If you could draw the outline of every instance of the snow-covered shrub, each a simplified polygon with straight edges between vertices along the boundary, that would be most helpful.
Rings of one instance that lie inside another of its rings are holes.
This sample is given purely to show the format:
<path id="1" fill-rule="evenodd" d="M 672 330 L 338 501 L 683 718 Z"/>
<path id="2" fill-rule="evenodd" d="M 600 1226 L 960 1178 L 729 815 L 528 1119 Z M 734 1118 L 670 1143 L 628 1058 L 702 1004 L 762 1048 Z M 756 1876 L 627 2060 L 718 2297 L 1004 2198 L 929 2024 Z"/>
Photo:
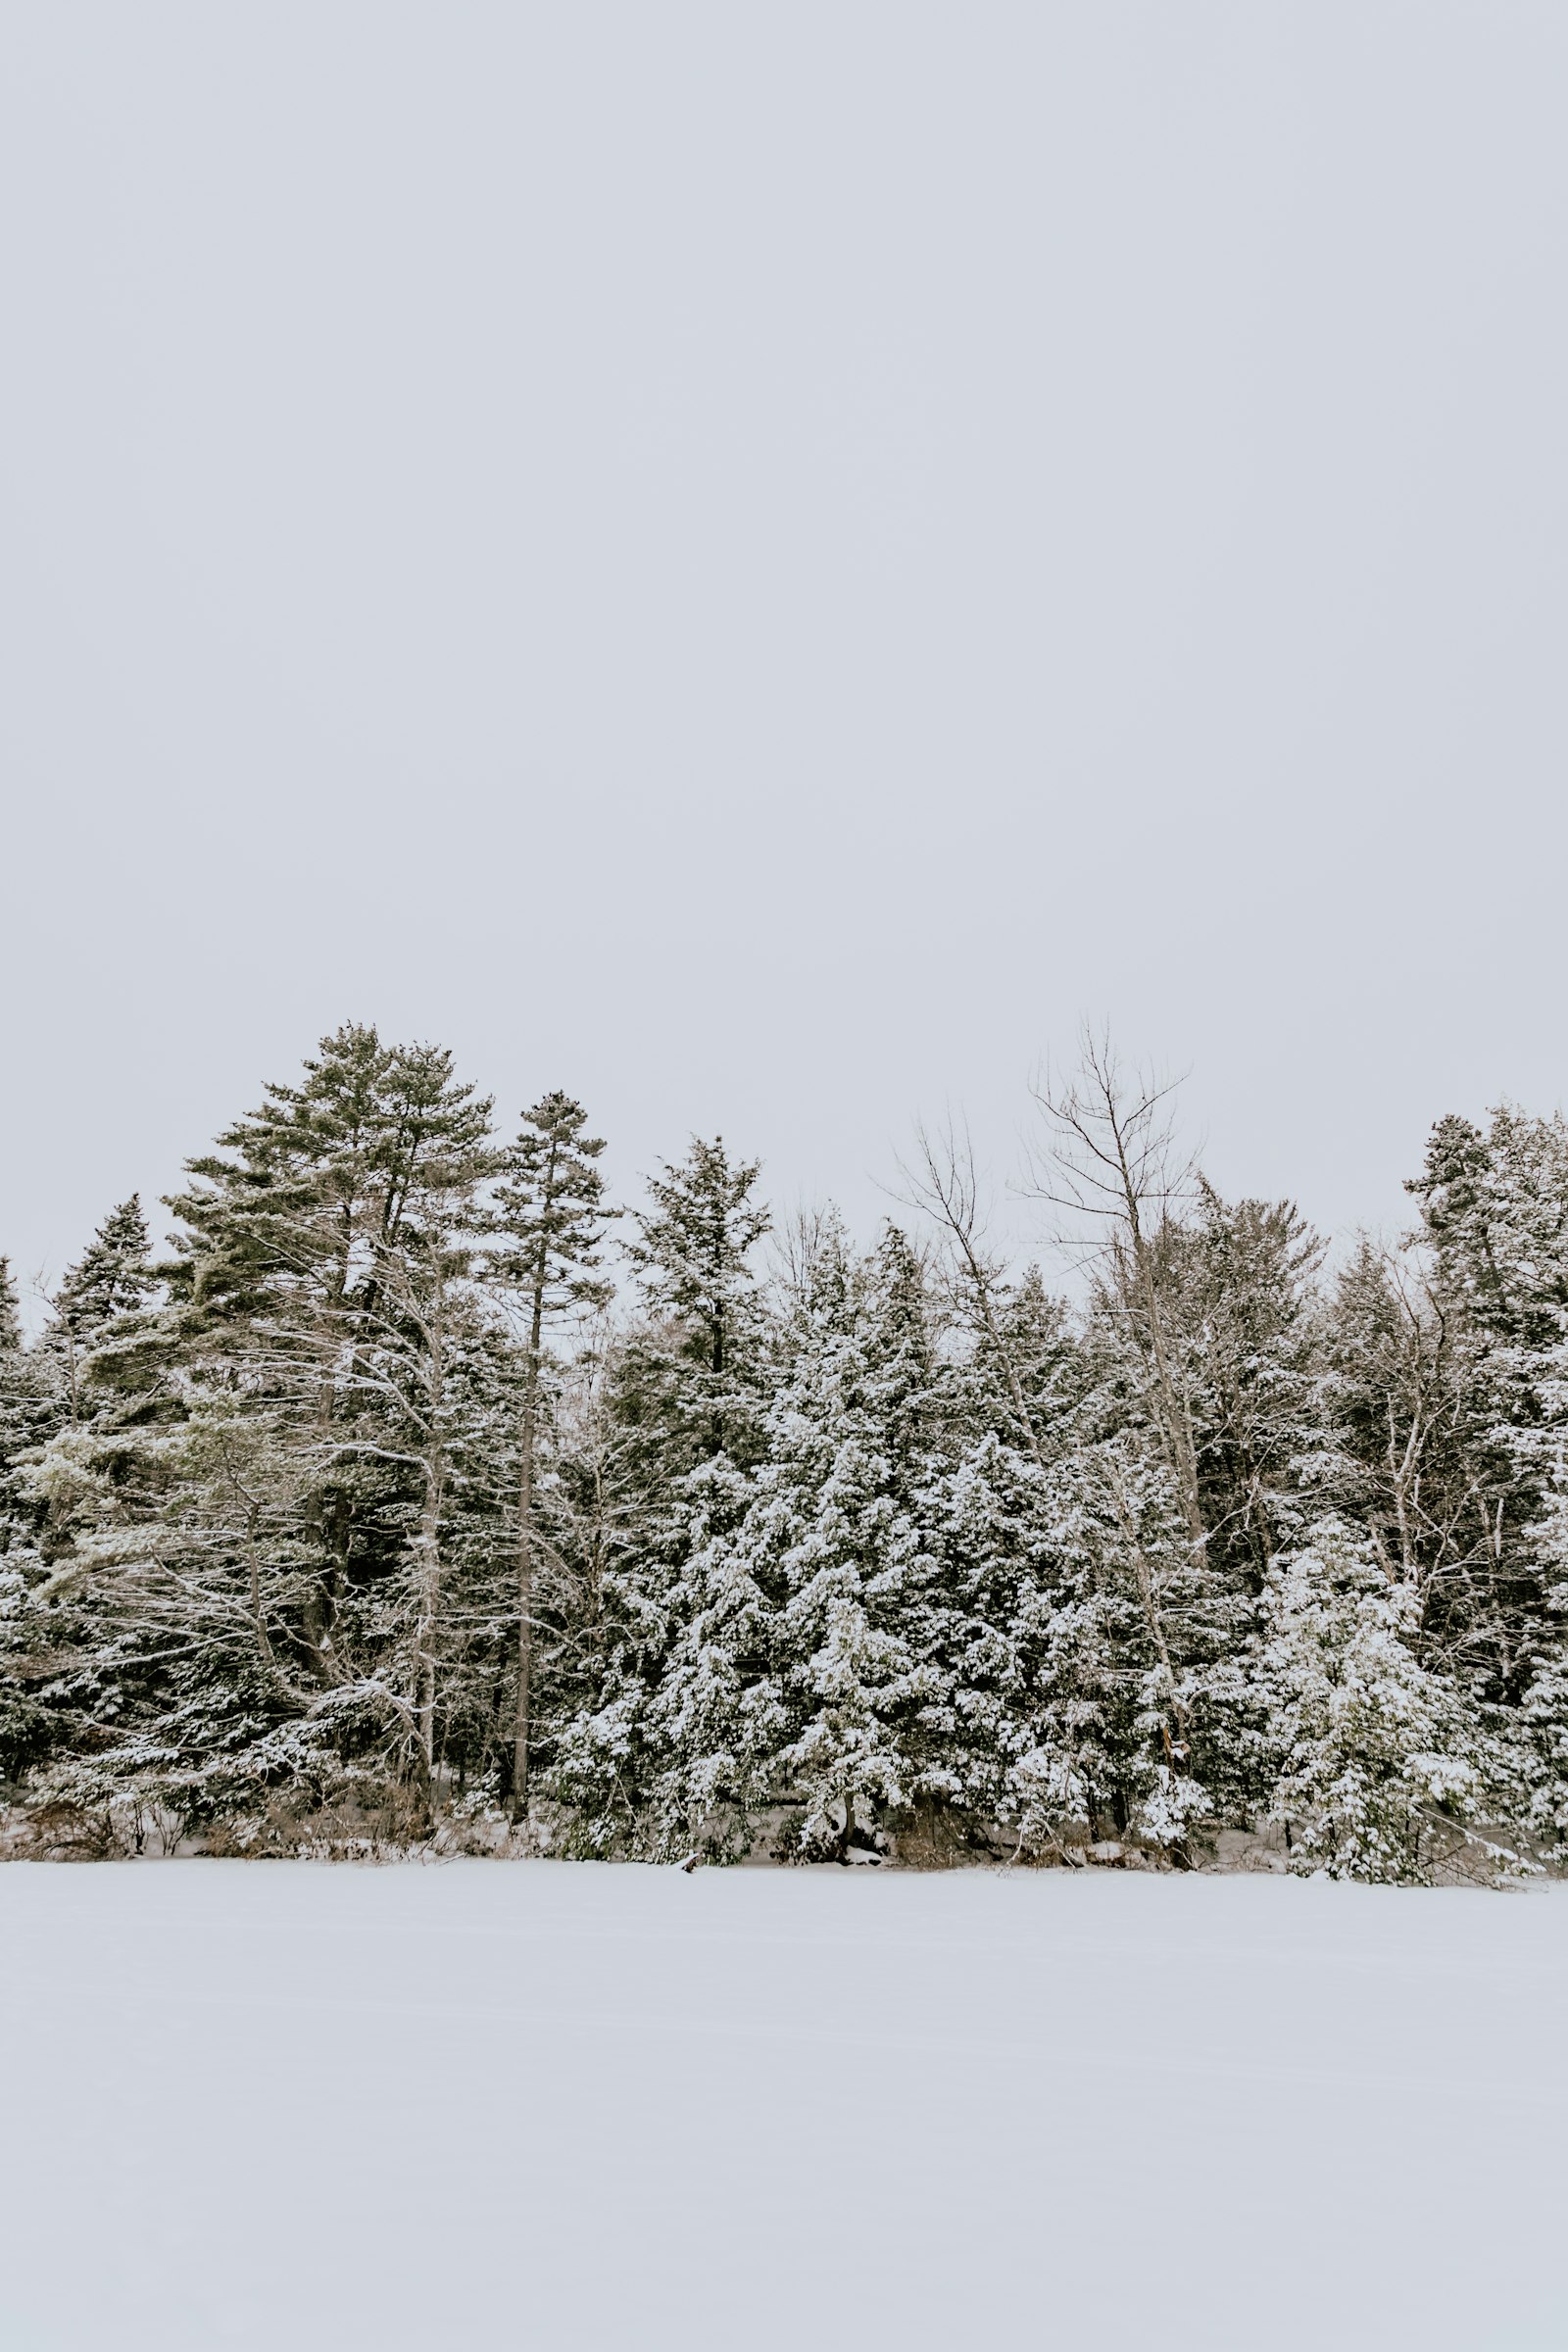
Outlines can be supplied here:
<path id="1" fill-rule="evenodd" d="M 1184 1846 L 1194 1825 L 1207 1821 L 1214 1812 L 1211 1797 L 1200 1783 L 1163 1764 L 1155 1767 L 1152 1785 L 1137 1803 L 1128 1826 L 1135 1837 L 1163 1850 Z"/>

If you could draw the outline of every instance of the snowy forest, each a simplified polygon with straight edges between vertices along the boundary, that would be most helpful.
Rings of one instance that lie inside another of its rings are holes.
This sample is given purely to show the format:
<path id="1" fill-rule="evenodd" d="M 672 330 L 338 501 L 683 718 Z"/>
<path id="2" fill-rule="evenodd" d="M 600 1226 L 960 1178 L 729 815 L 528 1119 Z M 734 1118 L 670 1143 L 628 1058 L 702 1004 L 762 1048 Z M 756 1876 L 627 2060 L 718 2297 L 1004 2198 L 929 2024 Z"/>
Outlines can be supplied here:
<path id="1" fill-rule="evenodd" d="M 1056 1285 L 988 1238 L 987 1196 L 961 1129 L 918 1134 L 880 1237 L 859 1249 L 833 1210 L 770 1216 L 758 1166 L 711 1139 L 657 1170 L 636 1212 L 616 1209 L 584 1106 L 549 1092 L 509 1131 L 444 1053 L 347 1025 L 190 1163 L 161 1246 L 137 1198 L 112 1208 L 25 1339 L 16 1277 L 0 1265 L 0 1791 L 10 1853 L 359 1854 L 426 1848 L 610 1858 L 1205 1867 L 1242 1854 L 1298 1871 L 1417 1884 L 1554 1868 L 1568 1823 L 1568 1126 L 1510 1107 L 1432 1128 L 1405 1238 L 1328 1250 L 1288 1200 L 1224 1200 L 1177 1149 L 1170 1093 L 1089 1035 L 1075 1075 L 1035 1089 L 1030 1193 Z"/>

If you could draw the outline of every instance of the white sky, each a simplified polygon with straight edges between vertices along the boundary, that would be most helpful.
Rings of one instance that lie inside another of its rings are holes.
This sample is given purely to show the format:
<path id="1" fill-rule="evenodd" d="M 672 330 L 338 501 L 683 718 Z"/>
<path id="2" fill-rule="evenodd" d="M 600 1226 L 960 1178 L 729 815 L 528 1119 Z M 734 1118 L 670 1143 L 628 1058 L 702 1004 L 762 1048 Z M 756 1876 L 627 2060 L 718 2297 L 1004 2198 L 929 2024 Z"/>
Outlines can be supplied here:
<path id="1" fill-rule="evenodd" d="M 1568 13 L 1552 5 L 75 5 L 5 11 L 0 57 L 1 1250 L 57 1272 L 113 1200 L 167 1188 L 183 1158 L 345 1016 L 450 1043 L 508 1111 L 557 1083 L 586 1099 L 624 1185 L 697 1127 L 763 1155 L 776 1197 L 832 1193 L 867 1227 L 911 1113 L 958 1102 L 1005 1160 L 1032 1060 L 1105 1014 L 1129 1050 L 1195 1066 L 1189 1101 L 1223 1189 L 1293 1192 L 1323 1225 L 1397 1221 L 1430 1118 L 1509 1094 L 1549 1108 L 1562 1093 L 1568 209 Z"/>

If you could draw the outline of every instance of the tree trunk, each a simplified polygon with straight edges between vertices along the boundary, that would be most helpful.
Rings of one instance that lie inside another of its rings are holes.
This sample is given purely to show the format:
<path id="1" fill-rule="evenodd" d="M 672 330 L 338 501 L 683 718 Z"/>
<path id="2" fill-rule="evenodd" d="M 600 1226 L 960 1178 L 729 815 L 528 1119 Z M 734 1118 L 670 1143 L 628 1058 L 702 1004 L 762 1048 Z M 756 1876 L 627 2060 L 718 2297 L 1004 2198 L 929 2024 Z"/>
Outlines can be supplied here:
<path id="1" fill-rule="evenodd" d="M 525 1818 L 527 1810 L 531 1680 L 533 1557 L 532 1515 L 537 1417 L 544 1299 L 543 1250 L 533 1289 L 531 1331 L 525 1384 L 520 1446 L 518 1538 L 518 1660 L 511 1811 L 514 1822 Z"/>
<path id="2" fill-rule="evenodd" d="M 416 1634 L 416 1716 L 422 1774 L 427 1788 L 432 1781 L 434 1761 L 434 1715 L 436 1677 L 435 1635 L 439 1608 L 440 1583 L 439 1520 L 442 1496 L 442 1466 L 438 1456 L 427 1466 L 424 1503 L 421 1509 L 419 1535 L 418 1603 L 419 1613 Z"/>
<path id="3" fill-rule="evenodd" d="M 444 1501 L 445 1454 L 443 1434 L 444 1346 L 439 1329 L 431 1337 L 430 1388 L 432 1402 L 429 1448 L 425 1460 L 425 1486 L 418 1532 L 418 1621 L 416 1635 L 416 1715 L 420 1762 L 427 1798 L 432 1786 L 435 1759 L 434 1721 L 437 1670 L 435 1645 L 441 1594 L 440 1518 Z"/>
<path id="4" fill-rule="evenodd" d="M 1209 1541 L 1199 1498 L 1197 1460 L 1190 1406 L 1186 1396 L 1178 1393 L 1168 1357 L 1162 1320 L 1151 1255 L 1134 1207 L 1133 1216 L 1133 1245 L 1150 1325 L 1152 1347 L 1160 1394 L 1168 1461 L 1176 1477 L 1195 1552 L 1200 1555 Z"/>

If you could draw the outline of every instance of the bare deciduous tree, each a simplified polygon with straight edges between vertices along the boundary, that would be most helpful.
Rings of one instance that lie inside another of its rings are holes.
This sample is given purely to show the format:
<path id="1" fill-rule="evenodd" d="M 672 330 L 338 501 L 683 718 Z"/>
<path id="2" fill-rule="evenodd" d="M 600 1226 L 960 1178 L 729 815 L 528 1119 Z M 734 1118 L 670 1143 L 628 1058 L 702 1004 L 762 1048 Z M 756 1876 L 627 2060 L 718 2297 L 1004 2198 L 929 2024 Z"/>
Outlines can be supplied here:
<path id="1" fill-rule="evenodd" d="M 1208 1542 L 1200 1504 L 1192 1402 L 1172 1340 L 1160 1276 L 1160 1243 L 1191 1193 L 1193 1167 L 1176 1143 L 1171 1103 L 1179 1079 L 1164 1079 L 1145 1067 L 1126 1071 L 1106 1030 L 1083 1027 L 1078 1070 L 1063 1083 L 1043 1072 L 1031 1089 L 1045 1134 L 1032 1154 L 1026 1191 L 1059 1212 L 1055 1242 L 1098 1257 L 1107 1296 L 1121 1302 L 1152 1374 L 1154 1416 L 1161 1446 L 1176 1486 L 1196 1552 Z"/>
<path id="2" fill-rule="evenodd" d="M 1004 1378 L 1022 1434 L 1037 1462 L 1044 1460 L 1039 1423 L 1025 1392 L 1017 1356 L 997 1311 L 1004 1277 L 1004 1261 L 987 1246 L 981 1190 L 971 1138 L 950 1115 L 936 1133 L 916 1121 L 914 1164 L 899 1161 L 907 1189 L 906 1200 L 931 1217 L 948 1236 L 964 1301 Z"/>

